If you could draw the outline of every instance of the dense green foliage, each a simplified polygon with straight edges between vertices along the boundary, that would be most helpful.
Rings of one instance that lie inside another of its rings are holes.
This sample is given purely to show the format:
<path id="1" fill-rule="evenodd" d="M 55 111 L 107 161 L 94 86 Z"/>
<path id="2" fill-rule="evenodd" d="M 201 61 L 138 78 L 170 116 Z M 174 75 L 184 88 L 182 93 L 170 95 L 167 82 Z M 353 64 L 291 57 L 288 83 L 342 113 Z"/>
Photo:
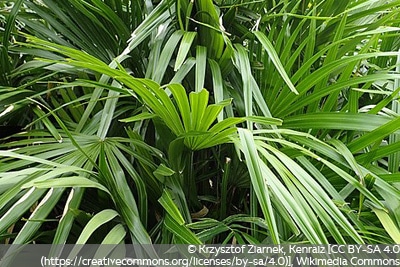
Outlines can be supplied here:
<path id="1" fill-rule="evenodd" d="M 130 1 L 126 0 L 18 0 L 0 2 L 0 122 L 2 134 L 23 127 L 21 132 L 0 139 L 0 232 L 2 243 L 208 243 L 400 243 L 400 118 L 399 95 L 400 1 L 275 0 L 271 1 L 195 0 Z"/>

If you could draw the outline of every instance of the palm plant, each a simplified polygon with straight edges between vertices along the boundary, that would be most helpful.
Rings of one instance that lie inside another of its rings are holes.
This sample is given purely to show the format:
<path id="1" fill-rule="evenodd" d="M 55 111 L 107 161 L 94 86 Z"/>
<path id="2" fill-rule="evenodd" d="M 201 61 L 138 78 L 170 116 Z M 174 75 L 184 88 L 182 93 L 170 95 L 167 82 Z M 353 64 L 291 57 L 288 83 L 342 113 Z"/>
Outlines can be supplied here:
<path id="1" fill-rule="evenodd" d="M 400 243 L 400 195 L 399 180 L 398 57 L 398 1 L 342 1 L 339 5 L 332 0 L 255 2 L 162 0 L 158 5 L 145 1 L 70 1 L 34 0 L 4 4 L 3 54 L 15 65 L 3 72 L 0 121 L 7 124 L 26 114 L 19 122 L 27 131 L 2 141 L 0 153 L 0 228 L 4 242 L 21 243 L 37 242 L 54 243 L 273 243 L 303 242 L 318 243 Z M 19 42 L 10 43 L 11 36 Z"/>

